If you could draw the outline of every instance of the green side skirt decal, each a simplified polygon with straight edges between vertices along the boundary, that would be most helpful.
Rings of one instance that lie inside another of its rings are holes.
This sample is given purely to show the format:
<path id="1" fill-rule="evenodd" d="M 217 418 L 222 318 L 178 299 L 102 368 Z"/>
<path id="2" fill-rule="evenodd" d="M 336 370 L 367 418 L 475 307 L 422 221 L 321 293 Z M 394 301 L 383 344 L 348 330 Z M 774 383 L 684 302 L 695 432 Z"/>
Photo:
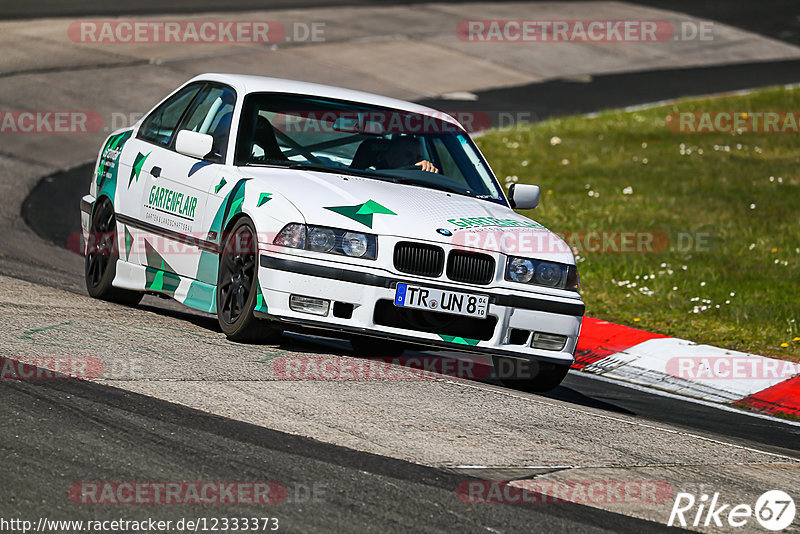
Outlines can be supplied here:
<path id="1" fill-rule="evenodd" d="M 195 309 L 211 313 L 216 313 L 216 286 L 197 281 L 192 281 L 183 304 Z"/>

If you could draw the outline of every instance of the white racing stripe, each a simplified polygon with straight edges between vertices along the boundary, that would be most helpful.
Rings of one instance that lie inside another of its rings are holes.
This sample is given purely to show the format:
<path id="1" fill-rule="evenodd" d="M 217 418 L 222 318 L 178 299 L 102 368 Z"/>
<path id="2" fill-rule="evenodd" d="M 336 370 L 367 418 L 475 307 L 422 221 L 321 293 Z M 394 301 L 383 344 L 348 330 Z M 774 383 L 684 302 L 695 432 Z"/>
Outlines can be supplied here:
<path id="1" fill-rule="evenodd" d="M 733 402 L 763 390 L 787 379 L 796 373 L 798 366 L 790 362 L 699 344 L 676 338 L 658 338 L 645 341 L 586 366 L 583 371 L 641 385 L 647 385 L 704 400 L 718 402 Z"/>

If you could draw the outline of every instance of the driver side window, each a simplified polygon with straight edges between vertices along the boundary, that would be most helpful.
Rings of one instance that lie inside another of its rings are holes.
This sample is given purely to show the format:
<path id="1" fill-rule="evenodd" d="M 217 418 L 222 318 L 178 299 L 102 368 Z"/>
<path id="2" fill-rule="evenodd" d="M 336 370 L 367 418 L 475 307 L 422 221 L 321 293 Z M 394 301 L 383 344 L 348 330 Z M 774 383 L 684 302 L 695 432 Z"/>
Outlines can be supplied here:
<path id="1" fill-rule="evenodd" d="M 236 97 L 235 92 L 231 88 L 224 86 L 209 85 L 201 94 L 182 127 L 184 129 L 213 136 L 213 142 L 211 151 L 205 160 L 216 163 L 224 163 L 228 143 Z"/>
<path id="2" fill-rule="evenodd" d="M 171 143 L 181 118 L 203 85 L 199 83 L 187 86 L 166 101 L 153 111 L 142 123 L 137 134 L 137 138 L 167 148 Z"/>

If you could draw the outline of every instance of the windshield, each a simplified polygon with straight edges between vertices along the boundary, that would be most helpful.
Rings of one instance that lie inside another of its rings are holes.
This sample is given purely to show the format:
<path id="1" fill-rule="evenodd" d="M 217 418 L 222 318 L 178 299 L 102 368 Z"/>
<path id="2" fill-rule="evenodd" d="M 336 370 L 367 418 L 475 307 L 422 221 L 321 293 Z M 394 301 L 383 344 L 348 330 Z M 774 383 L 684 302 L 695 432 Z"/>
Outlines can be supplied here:
<path id="1" fill-rule="evenodd" d="M 437 117 L 350 102 L 324 99 L 316 97 L 267 93 L 255 93 L 245 99 L 236 151 L 236 165 L 279 165 L 331 172 L 356 174 L 377 179 L 431 188 L 506 204 L 499 185 L 468 135 L 455 125 Z"/>

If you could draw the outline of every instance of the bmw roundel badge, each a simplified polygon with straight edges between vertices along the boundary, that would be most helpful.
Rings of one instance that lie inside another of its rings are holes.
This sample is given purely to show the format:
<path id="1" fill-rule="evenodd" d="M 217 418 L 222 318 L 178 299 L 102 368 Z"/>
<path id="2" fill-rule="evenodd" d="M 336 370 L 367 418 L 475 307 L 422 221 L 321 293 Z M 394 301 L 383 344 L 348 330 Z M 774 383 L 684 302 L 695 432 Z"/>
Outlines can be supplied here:
<path id="1" fill-rule="evenodd" d="M 438 228 L 440 229 L 435 230 L 440 234 L 447 237 L 451 236 L 454 234 L 452 232 L 448 230 L 443 228 Z"/>

